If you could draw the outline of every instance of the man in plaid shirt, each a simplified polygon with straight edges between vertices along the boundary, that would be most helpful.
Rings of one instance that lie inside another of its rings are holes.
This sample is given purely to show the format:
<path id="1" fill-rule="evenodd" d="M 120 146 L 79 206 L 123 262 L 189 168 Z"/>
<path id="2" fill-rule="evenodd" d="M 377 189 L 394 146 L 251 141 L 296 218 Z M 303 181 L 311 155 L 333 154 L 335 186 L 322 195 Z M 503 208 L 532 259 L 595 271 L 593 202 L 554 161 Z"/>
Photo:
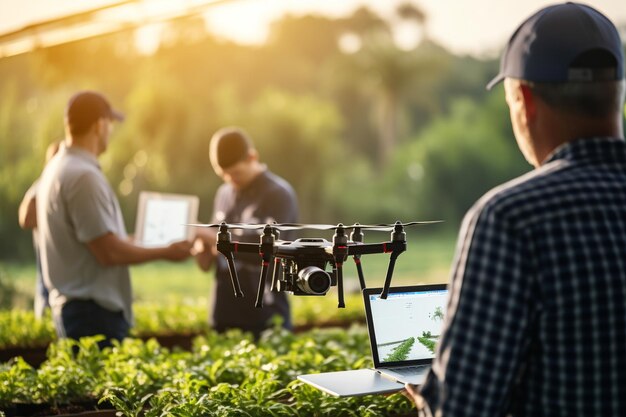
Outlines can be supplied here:
<path id="1" fill-rule="evenodd" d="M 599 12 L 584 5 L 569 3 L 546 7 L 524 21 L 511 38 L 502 56 L 500 73 L 487 88 L 503 80 L 514 133 L 522 153 L 536 169 L 485 194 L 467 214 L 462 226 L 450 284 L 450 297 L 444 327 L 431 372 L 421 389 L 408 385 L 406 395 L 413 399 L 423 415 L 446 416 L 626 416 L 626 144 L 623 137 L 624 63 L 622 44 L 615 26 Z"/>

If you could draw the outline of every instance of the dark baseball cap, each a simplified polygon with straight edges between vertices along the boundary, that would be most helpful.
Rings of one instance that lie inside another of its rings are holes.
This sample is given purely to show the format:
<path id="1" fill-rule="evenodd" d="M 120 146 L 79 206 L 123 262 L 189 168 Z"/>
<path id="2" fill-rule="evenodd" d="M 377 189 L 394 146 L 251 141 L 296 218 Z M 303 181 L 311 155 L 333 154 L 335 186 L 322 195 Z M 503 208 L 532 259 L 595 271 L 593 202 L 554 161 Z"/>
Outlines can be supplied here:
<path id="1" fill-rule="evenodd" d="M 217 164 L 221 169 L 226 169 L 245 159 L 249 154 L 249 150 L 253 148 L 252 142 L 246 132 L 239 128 L 233 127 L 219 129 L 213 136 L 210 143 L 210 157 L 213 164 Z"/>
<path id="2" fill-rule="evenodd" d="M 81 134 L 86 132 L 95 122 L 101 118 L 108 118 L 112 120 L 123 121 L 124 117 L 122 113 L 118 112 L 113 109 L 108 101 L 102 94 L 92 91 L 81 91 L 72 96 L 68 103 L 66 110 L 66 121 L 72 134 Z"/>
<path id="3" fill-rule="evenodd" d="M 506 77 L 542 83 L 612 81 L 624 78 L 624 58 L 621 39 L 615 25 L 605 16 L 593 8 L 579 3 L 567 2 L 546 7 L 533 14 L 519 26 L 510 39 L 501 58 L 499 74 L 486 85 L 488 90 Z"/>

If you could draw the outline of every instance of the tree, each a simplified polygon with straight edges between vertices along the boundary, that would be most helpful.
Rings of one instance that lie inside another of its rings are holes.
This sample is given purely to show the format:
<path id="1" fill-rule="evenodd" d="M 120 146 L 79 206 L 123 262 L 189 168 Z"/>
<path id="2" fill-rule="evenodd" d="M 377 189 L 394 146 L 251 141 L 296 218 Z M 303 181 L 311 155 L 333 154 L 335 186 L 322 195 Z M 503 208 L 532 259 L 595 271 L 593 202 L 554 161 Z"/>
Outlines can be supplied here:
<path id="1" fill-rule="evenodd" d="M 348 62 L 343 68 L 357 84 L 364 85 L 376 103 L 374 108 L 378 131 L 377 165 L 379 169 L 386 167 L 393 151 L 398 143 L 401 113 L 411 90 L 429 82 L 441 69 L 443 62 L 427 43 L 413 50 L 407 51 L 401 49 L 395 44 L 388 24 L 376 23 L 368 30 L 362 21 L 377 22 L 377 18 L 366 9 L 359 9 L 348 22 L 347 27 L 356 27 L 361 40 L 361 49 L 349 57 Z M 427 16 L 415 6 L 405 5 L 398 10 L 403 16 L 424 25 Z"/>

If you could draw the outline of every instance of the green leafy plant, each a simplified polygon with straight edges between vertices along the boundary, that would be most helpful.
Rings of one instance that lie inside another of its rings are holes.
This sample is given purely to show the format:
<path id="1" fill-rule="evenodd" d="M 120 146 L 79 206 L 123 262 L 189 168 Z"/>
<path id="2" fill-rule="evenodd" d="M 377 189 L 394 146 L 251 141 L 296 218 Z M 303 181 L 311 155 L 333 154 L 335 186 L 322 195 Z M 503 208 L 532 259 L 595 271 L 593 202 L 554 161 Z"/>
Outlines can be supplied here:
<path id="1" fill-rule="evenodd" d="M 131 332 L 132 336 L 144 338 L 153 336 L 172 335 L 194 335 L 205 334 L 209 329 L 206 306 L 185 303 L 164 305 L 153 303 L 140 302 L 134 306 L 135 318 L 135 325 Z M 33 312 L 29 310 L 0 311 L 0 349 L 5 349 L 19 347 L 45 347 L 57 339 L 53 323 L 49 313 L 41 319 L 36 318 Z M 292 303 L 292 307 L 295 325 L 311 327 L 342 324 L 365 321 L 360 296 L 353 294 L 346 296 L 346 309 L 336 309 L 336 300 L 332 297 L 298 297 Z"/>
<path id="2" fill-rule="evenodd" d="M 15 347 L 44 347 L 56 339 L 56 333 L 49 313 L 39 320 L 31 310 L 10 310 L 0 311 L 0 348 L 4 349 Z"/>
<path id="3" fill-rule="evenodd" d="M 430 352 L 434 354 L 438 337 L 439 336 L 434 336 L 429 332 L 423 332 L 422 335 L 417 338 L 420 344 L 421 344 L 427 348 Z"/>
<path id="4" fill-rule="evenodd" d="M 404 361 L 407 358 L 409 353 L 415 342 L 415 338 L 412 337 L 405 340 L 392 351 L 384 360 L 386 362 Z"/>
<path id="5" fill-rule="evenodd" d="M 15 401 L 50 404 L 53 408 L 87 399 L 93 399 L 113 406 L 122 417 L 199 416 L 307 416 L 389 416 L 409 411 L 412 405 L 401 396 L 337 399 L 296 380 L 299 374 L 371 367 L 367 333 L 365 326 L 355 325 L 348 329 L 317 329 L 303 334 L 293 334 L 279 327 L 266 331 L 256 343 L 249 334 L 234 330 L 221 335 L 210 330 L 195 340 L 191 351 L 171 351 L 159 345 L 156 340 L 127 339 L 101 351 L 97 347 L 98 337 L 82 339 L 78 342 L 63 340 L 50 346 L 47 361 L 35 370 L 19 358 L 0 366 L 0 405 L 10 407 Z"/>
<path id="6" fill-rule="evenodd" d="M 30 398 L 30 392 L 32 388 L 36 386 L 37 375 L 35 370 L 20 357 L 17 357 L 6 363 L 0 365 L 0 409 L 7 409 L 12 403 L 27 402 Z"/>

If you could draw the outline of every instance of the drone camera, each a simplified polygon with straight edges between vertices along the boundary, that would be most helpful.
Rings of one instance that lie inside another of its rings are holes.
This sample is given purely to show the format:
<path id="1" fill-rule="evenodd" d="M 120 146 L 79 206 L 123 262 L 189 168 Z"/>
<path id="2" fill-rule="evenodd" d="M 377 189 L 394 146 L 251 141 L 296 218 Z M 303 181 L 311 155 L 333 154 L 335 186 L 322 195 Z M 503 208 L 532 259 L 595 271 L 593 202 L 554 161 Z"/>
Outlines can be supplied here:
<path id="1" fill-rule="evenodd" d="M 309 266 L 299 270 L 296 282 L 297 287 L 303 292 L 310 295 L 325 295 L 332 283 L 330 275 L 325 271 L 318 267 L 314 266 Z"/>

